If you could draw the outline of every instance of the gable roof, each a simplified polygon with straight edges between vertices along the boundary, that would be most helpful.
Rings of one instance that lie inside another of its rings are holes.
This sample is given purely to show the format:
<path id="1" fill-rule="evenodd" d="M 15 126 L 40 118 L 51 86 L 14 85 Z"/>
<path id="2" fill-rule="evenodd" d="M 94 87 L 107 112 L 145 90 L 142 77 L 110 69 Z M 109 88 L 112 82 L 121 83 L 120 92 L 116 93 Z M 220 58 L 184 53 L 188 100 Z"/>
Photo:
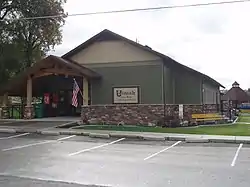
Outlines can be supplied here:
<path id="1" fill-rule="evenodd" d="M 237 88 L 236 86 L 235 88 L 233 83 L 233 87 L 222 96 L 222 100 L 227 101 L 225 100 L 237 101 L 242 102 L 246 102 L 250 101 L 250 96 L 247 94 L 248 93 L 239 87 L 238 86 L 239 84 L 236 82 L 237 83 Z"/>
<path id="2" fill-rule="evenodd" d="M 49 62 L 54 62 L 62 65 L 66 67 L 70 68 L 74 71 L 82 75 L 87 77 L 88 78 L 96 78 L 100 76 L 95 72 L 94 71 L 83 66 L 73 61 L 69 61 L 60 57 L 55 56 L 53 55 L 49 55 L 49 56 L 36 63 L 33 64 L 33 66 L 29 67 L 25 72 L 26 75 L 35 73 L 36 71 L 45 66 L 45 67 L 47 66 Z"/>
<path id="3" fill-rule="evenodd" d="M 226 88 L 218 82 L 212 78 L 200 72 L 186 66 L 163 54 L 151 49 L 150 47 L 142 45 L 129 39 L 122 36 L 109 30 L 106 29 L 91 38 L 78 46 L 72 50 L 63 55 L 62 58 L 69 60 L 70 56 L 71 57 L 95 42 L 101 41 L 114 40 L 121 40 L 126 42 L 134 46 L 138 47 L 143 50 L 151 53 L 158 56 L 163 60 L 166 65 L 170 64 L 170 65 L 178 67 L 188 71 L 196 74 L 200 76 L 205 80 L 211 81 L 214 84 L 219 86 L 223 88 Z"/>
<path id="4" fill-rule="evenodd" d="M 27 78 L 32 75 L 39 71 L 41 69 L 47 68 L 53 66 L 54 63 L 59 64 L 63 66 L 71 69 L 78 74 L 84 76 L 88 78 L 100 78 L 100 75 L 95 72 L 94 71 L 83 66 L 73 61 L 69 61 L 60 57 L 54 56 L 55 55 L 51 55 L 35 63 L 24 71 L 20 73 L 16 76 L 12 78 L 8 81 L 2 86 L 0 88 L 0 93 L 8 92 L 11 93 L 21 85 L 26 83 Z"/>

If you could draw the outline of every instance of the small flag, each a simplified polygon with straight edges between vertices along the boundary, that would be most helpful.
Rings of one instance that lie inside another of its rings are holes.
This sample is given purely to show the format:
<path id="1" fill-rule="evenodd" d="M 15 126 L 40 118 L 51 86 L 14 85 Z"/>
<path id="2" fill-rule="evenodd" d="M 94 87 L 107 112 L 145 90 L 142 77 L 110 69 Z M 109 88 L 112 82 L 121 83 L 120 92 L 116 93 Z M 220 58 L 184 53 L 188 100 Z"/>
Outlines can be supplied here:
<path id="1" fill-rule="evenodd" d="M 72 105 L 76 107 L 78 106 L 78 101 L 77 97 L 78 93 L 80 90 L 80 89 L 75 79 L 74 80 L 73 86 L 72 101 Z"/>

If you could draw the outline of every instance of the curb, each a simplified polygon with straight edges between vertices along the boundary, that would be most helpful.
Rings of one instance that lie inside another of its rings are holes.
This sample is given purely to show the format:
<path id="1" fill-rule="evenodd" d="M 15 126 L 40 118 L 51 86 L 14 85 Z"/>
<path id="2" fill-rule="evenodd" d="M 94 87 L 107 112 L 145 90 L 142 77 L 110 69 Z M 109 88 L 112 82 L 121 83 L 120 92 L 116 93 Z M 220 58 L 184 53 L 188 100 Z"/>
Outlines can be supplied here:
<path id="1" fill-rule="evenodd" d="M 59 131 L 60 135 L 74 135 L 85 136 L 89 136 L 89 133 L 83 132 L 69 131 L 60 131 L 60 133 Z"/>
<path id="2" fill-rule="evenodd" d="M 41 131 L 37 130 L 29 129 L 18 129 L 17 128 L 16 133 L 34 133 L 41 134 Z"/>
<path id="3" fill-rule="evenodd" d="M 242 139 L 234 138 L 230 139 L 212 138 L 207 138 L 209 139 L 203 138 L 189 138 L 174 136 L 161 137 L 153 136 L 147 136 L 128 134 L 121 134 L 111 133 L 107 134 L 97 133 L 86 132 L 68 131 L 54 131 L 44 130 L 24 129 L 13 129 L 5 128 L 7 129 L 2 128 L 2 130 L 0 127 L 0 133 L 31 133 L 47 135 L 51 135 L 55 136 L 62 135 L 72 135 L 83 136 L 87 136 L 91 138 L 100 138 L 104 139 L 115 138 L 126 138 L 127 140 L 132 139 L 130 140 L 135 140 L 156 141 L 180 141 L 188 143 L 227 143 L 240 144 L 238 143 L 250 144 L 250 139 L 246 138 L 245 140 L 242 136 Z"/>
<path id="4" fill-rule="evenodd" d="M 142 136 L 138 135 L 134 135 L 130 134 L 132 135 L 126 134 L 125 135 L 119 134 L 110 134 L 112 133 L 108 134 L 111 136 L 109 137 L 118 138 L 135 139 L 142 140 L 145 138 Z"/>
<path id="5" fill-rule="evenodd" d="M 228 139 L 209 139 L 209 142 L 214 143 L 237 143 L 235 139 L 230 139 L 232 140 Z"/>
<path id="6" fill-rule="evenodd" d="M 60 135 L 60 133 L 56 131 L 41 131 L 40 133 L 43 135 L 51 135 L 56 136 Z M 38 132 L 37 131 L 37 133 L 38 133 Z"/>
<path id="7" fill-rule="evenodd" d="M 250 140 L 238 140 L 236 137 L 236 141 L 235 139 L 236 143 L 240 143 L 238 144 L 242 143 L 245 144 L 250 144 Z"/>
<path id="8" fill-rule="evenodd" d="M 141 137 L 144 139 L 142 140 L 153 141 L 165 141 L 165 137 L 154 137 L 146 136 Z"/>
<path id="9" fill-rule="evenodd" d="M 170 141 L 186 141 L 186 138 L 184 137 L 176 137 L 172 136 L 174 137 L 170 136 L 169 137 L 165 137 L 165 140 Z"/>
<path id="10" fill-rule="evenodd" d="M 110 137 L 110 135 L 108 134 L 92 133 L 89 133 L 89 137 L 94 138 L 98 138 L 109 139 Z"/>
<path id="11" fill-rule="evenodd" d="M 235 143 L 240 144 L 241 143 L 246 144 L 250 144 L 250 141 L 244 140 L 235 140 Z"/>
<path id="12" fill-rule="evenodd" d="M 0 129 L 0 132 L 3 133 L 16 133 L 16 130 L 14 129 Z"/>
<path id="13" fill-rule="evenodd" d="M 185 142 L 188 143 L 209 143 L 209 139 L 200 139 L 196 138 L 198 139 L 192 138 L 186 138 Z"/>

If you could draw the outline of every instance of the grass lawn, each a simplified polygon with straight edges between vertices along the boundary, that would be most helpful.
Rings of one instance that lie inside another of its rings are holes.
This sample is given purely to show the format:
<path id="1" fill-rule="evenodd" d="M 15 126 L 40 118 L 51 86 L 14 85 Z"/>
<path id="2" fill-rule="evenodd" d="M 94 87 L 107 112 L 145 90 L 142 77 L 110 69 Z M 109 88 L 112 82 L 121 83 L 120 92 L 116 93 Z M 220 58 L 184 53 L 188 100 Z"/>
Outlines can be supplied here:
<path id="1" fill-rule="evenodd" d="M 80 129 L 78 128 L 89 130 L 104 130 L 123 131 L 144 132 L 149 132 L 170 133 L 191 134 L 196 134 L 217 135 L 222 135 L 243 136 L 250 136 L 250 125 L 244 124 L 240 124 L 236 123 L 238 124 L 219 126 L 212 126 L 187 128 L 181 127 L 183 128 L 166 128 L 156 127 L 136 126 L 125 126 L 105 125 L 101 125 L 83 126 L 77 128 Z"/>
<path id="2" fill-rule="evenodd" d="M 249 122 L 250 124 L 250 116 L 240 116 L 237 122 Z"/>

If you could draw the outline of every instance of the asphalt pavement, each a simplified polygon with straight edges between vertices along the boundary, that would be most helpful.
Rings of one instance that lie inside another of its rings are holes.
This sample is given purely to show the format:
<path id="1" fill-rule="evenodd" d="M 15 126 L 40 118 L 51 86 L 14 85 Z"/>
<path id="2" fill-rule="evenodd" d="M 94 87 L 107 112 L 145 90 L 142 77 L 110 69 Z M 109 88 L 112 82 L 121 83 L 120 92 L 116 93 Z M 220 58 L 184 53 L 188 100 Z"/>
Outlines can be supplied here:
<path id="1" fill-rule="evenodd" d="M 102 186 L 90 185 L 83 185 L 79 184 L 62 182 L 58 181 L 50 181 L 34 179 L 26 178 L 11 176 L 1 176 L 0 174 L 0 186 L 7 187 L 39 187 L 37 186 L 42 187 L 100 187 Z"/>
<path id="2" fill-rule="evenodd" d="M 183 186 L 206 187 L 236 186 L 249 187 L 250 183 L 250 144 L 200 143 L 187 143 L 180 141 L 144 141 L 121 138 L 100 139 L 87 137 L 88 136 L 62 135 L 56 136 L 27 133 L 0 133 L 0 186 L 8 187 L 17 186 L 29 186 L 40 187 L 45 186 L 52 187 L 57 186 L 70 187 L 91 186 L 95 185 L 99 186 L 126 187 L 164 187 L 169 186 L 178 187 Z"/>

